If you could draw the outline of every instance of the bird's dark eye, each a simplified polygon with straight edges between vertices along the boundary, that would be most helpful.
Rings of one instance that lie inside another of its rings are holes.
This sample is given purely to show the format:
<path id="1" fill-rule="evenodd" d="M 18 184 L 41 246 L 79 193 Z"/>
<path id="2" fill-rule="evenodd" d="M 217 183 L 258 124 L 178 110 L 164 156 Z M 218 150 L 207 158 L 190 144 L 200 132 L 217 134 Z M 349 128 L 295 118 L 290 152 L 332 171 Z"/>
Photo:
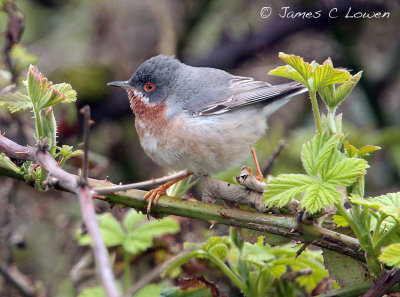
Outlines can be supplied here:
<path id="1" fill-rule="evenodd" d="M 150 82 L 146 82 L 144 86 L 144 90 L 147 92 L 151 92 L 155 90 L 156 86 L 154 83 Z"/>

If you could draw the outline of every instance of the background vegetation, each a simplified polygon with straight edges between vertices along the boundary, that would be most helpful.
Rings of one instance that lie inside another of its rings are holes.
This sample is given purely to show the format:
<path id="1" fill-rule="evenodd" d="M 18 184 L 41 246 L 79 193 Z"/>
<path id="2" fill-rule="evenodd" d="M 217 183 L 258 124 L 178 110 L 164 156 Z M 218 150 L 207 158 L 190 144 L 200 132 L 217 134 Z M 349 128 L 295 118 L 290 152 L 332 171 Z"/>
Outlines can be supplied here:
<path id="1" fill-rule="evenodd" d="M 6 86 L 9 79 L 19 81 L 25 78 L 24 66 L 34 62 L 54 82 L 69 82 L 78 93 L 77 108 L 72 104 L 58 106 L 55 111 L 59 126 L 58 133 L 59 145 L 66 144 L 78 146 L 82 138 L 82 125 L 76 109 L 90 103 L 95 124 L 92 129 L 90 176 L 101 179 L 109 176 L 114 183 L 129 183 L 167 174 L 145 156 L 139 145 L 133 119 L 125 92 L 105 86 L 111 80 L 125 80 L 144 60 L 159 53 L 173 54 L 188 64 L 222 68 L 236 74 L 276 83 L 284 80 L 267 75 L 268 71 L 282 64 L 277 53 L 283 51 L 300 55 L 307 61 L 316 60 L 321 62 L 330 56 L 336 65 L 350 68 L 354 74 L 363 69 L 363 76 L 357 87 L 339 108 L 344 114 L 344 131 L 349 132 L 348 139 L 358 147 L 368 144 L 378 145 L 384 148 L 368 160 L 372 168 L 366 177 L 367 193 L 369 197 L 399 190 L 400 168 L 400 99 L 399 67 L 400 63 L 399 3 L 395 1 L 246 1 L 209 0 L 199 1 L 66 1 L 16 1 L 24 16 L 25 28 L 20 44 L 9 55 L 13 61 L 24 59 L 21 65 L 13 64 L 14 77 L 0 76 L 0 87 Z M 0 206 L 0 250 L 2 262 L 15 265 L 47 296 L 72 296 L 81 288 L 95 283 L 92 270 L 85 270 L 86 275 L 73 275 L 78 263 L 88 258 L 89 249 L 78 245 L 76 235 L 81 224 L 78 204 L 65 193 L 51 192 L 36 192 L 22 183 L 1 177 Z M 302 144 L 314 134 L 315 127 L 306 96 L 297 98 L 271 118 L 269 132 L 256 147 L 260 159 L 265 161 L 283 138 L 288 145 L 273 168 L 271 174 L 302 172 L 302 165 L 299 157 Z M 156 239 L 153 247 L 133 259 L 136 269 L 131 273 L 134 281 L 182 249 L 183 242 L 204 242 L 211 234 L 228 235 L 228 227 L 216 225 L 211 232 L 208 224 L 179 217 L 180 232 L 173 237 L 169 235 Z M 297 11 L 328 11 L 334 6 L 345 14 L 350 6 L 358 11 L 391 11 L 390 19 L 330 19 L 325 16 L 315 19 L 281 19 L 274 13 L 266 20 L 259 17 L 262 6 L 271 6 L 275 13 L 285 6 L 289 6 Z M 0 129 L 10 138 L 19 143 L 35 144 L 31 114 L 25 111 L 11 115 L 5 110 L 0 109 Z M 216 273 L 213 277 L 225 293 L 234 296 L 239 293 L 231 288 L 227 279 Z M 191 276 L 210 269 L 205 265 L 193 264 L 182 267 L 184 275 Z M 115 258 L 117 275 L 123 271 L 123 260 L 117 246 L 113 251 Z M 19 296 L 3 278 L 0 292 L 6 296 Z M 2 69 L 7 71 L 7 33 L 3 41 Z M 0 16 L 1 31 L 6 33 L 9 14 L 4 10 Z M 68 164 L 68 171 L 77 171 L 81 160 L 77 157 Z M 118 218 L 124 217 L 126 210 L 115 206 L 111 212 Z M 237 169 L 220 177 L 228 179 L 237 174 Z M 99 204 L 99 211 L 109 210 L 106 204 Z"/>

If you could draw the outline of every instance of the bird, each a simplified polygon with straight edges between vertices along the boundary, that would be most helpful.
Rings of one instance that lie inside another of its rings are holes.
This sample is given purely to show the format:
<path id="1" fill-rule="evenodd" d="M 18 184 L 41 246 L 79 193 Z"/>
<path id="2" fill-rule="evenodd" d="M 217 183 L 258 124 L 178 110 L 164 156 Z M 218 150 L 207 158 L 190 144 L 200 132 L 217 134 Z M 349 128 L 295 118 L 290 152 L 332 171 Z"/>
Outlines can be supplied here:
<path id="1" fill-rule="evenodd" d="M 247 158 L 250 151 L 255 161 L 258 181 L 263 179 L 253 145 L 266 133 L 268 117 L 295 96 L 306 91 L 302 84 L 295 82 L 273 85 L 263 81 L 258 81 L 250 77 L 236 76 L 222 70 L 208 67 L 194 67 L 181 62 L 173 56 L 160 55 L 150 58 L 142 63 L 127 81 L 113 81 L 106 85 L 120 87 L 126 90 L 135 119 L 135 125 L 141 146 L 146 154 L 156 163 L 169 170 L 187 170 L 187 175 L 169 182 L 149 191 L 144 198 L 149 198 L 146 213 L 150 213 L 152 204 L 156 205 L 160 196 L 165 195 L 169 187 L 191 175 L 209 175 L 218 173 L 238 165 Z"/>

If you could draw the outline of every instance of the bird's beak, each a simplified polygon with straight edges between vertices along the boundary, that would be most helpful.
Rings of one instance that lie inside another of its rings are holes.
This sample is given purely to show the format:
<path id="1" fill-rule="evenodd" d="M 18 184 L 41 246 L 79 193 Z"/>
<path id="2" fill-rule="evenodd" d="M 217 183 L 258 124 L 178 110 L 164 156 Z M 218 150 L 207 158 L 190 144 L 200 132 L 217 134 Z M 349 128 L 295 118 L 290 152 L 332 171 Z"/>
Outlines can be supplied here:
<path id="1" fill-rule="evenodd" d="M 112 86 L 119 87 L 126 89 L 128 88 L 132 88 L 128 83 L 127 81 L 115 81 L 107 83 L 108 86 Z"/>

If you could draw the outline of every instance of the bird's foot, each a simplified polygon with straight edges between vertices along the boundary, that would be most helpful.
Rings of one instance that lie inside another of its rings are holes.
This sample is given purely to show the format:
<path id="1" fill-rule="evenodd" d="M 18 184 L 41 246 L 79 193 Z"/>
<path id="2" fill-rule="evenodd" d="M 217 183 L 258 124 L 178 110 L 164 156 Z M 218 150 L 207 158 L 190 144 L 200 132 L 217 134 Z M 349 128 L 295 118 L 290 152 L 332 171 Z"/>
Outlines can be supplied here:
<path id="1" fill-rule="evenodd" d="M 162 185 L 155 189 L 153 189 L 147 192 L 144 197 L 145 200 L 149 198 L 149 201 L 147 207 L 147 216 L 148 218 L 151 210 L 151 208 L 152 204 L 157 205 L 159 197 L 167 194 L 167 189 L 176 183 L 192 175 L 194 173 L 189 172 L 184 176 L 180 178 L 170 181 Z"/>
<path id="2" fill-rule="evenodd" d="M 255 150 L 253 146 L 251 146 L 251 151 L 256 167 L 257 175 L 254 177 L 259 181 L 263 181 L 264 179 L 264 177 L 259 166 L 258 160 L 256 155 Z"/>
<path id="3" fill-rule="evenodd" d="M 144 197 L 144 199 L 149 199 L 149 201 L 147 207 L 147 213 L 149 216 L 149 212 L 150 214 L 152 204 L 157 205 L 158 200 L 160 197 L 160 196 L 168 194 L 166 192 L 169 187 L 169 185 L 165 184 L 157 188 L 152 190 L 148 191 Z"/>

